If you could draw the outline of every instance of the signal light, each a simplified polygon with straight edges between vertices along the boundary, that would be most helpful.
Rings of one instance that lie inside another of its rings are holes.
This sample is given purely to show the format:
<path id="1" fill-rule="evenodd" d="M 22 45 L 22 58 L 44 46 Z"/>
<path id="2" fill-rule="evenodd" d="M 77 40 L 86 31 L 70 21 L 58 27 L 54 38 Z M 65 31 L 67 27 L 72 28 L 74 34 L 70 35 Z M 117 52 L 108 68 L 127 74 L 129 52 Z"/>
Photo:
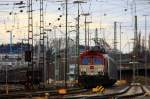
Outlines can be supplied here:
<path id="1" fill-rule="evenodd" d="M 27 62 L 31 62 L 31 51 L 25 51 L 25 61 Z"/>
<path id="2" fill-rule="evenodd" d="M 67 94 L 67 90 L 63 88 L 61 89 L 59 89 L 58 92 L 60 95 L 64 95 Z"/>

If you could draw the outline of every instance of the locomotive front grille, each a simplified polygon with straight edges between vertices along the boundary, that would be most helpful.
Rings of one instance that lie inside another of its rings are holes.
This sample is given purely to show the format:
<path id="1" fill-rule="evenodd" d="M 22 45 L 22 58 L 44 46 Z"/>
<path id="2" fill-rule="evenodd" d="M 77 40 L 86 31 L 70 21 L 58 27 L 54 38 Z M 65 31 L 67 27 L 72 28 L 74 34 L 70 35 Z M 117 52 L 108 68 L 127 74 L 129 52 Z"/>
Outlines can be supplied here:
<path id="1" fill-rule="evenodd" d="M 104 74 L 104 65 L 80 65 L 80 75 L 93 75 Z"/>

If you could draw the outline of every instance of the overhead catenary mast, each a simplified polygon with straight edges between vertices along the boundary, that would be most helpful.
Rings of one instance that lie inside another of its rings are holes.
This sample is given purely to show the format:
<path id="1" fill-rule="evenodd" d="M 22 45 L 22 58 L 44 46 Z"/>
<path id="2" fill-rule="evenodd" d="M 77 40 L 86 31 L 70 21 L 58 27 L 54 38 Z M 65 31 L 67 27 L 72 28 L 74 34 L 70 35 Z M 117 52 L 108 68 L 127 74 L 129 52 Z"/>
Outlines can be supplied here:
<path id="1" fill-rule="evenodd" d="M 26 58 L 28 62 L 27 78 L 27 87 L 31 89 L 33 88 L 33 73 L 34 75 L 33 71 L 34 73 L 33 62 L 33 20 L 32 5 L 32 0 L 28 0 L 27 2 L 28 8 L 28 51 L 26 51 L 26 54 L 25 52 L 27 58 Z M 31 87 L 30 85 L 31 82 Z"/>
<path id="2" fill-rule="evenodd" d="M 77 75 L 76 79 L 78 79 L 79 71 L 79 55 L 80 51 L 78 50 L 80 50 L 79 46 L 81 45 L 79 44 L 80 38 L 79 39 L 80 32 L 80 8 L 79 8 L 81 3 L 86 3 L 80 0 L 78 0 L 73 2 L 74 4 L 78 4 L 78 10 L 77 23 L 77 27 L 76 40 L 76 49 L 77 63 Z"/>
<path id="3" fill-rule="evenodd" d="M 40 74 L 42 82 L 44 82 L 45 85 L 46 83 L 46 65 L 45 58 L 46 60 L 45 55 L 45 49 L 44 42 L 45 44 L 44 40 L 45 36 L 44 38 L 45 34 L 44 29 L 44 21 L 43 6 L 43 0 L 40 0 L 40 49 L 38 50 L 40 50 L 38 54 L 39 54 L 39 68 L 40 70 L 38 71 L 41 71 L 41 76 Z"/>

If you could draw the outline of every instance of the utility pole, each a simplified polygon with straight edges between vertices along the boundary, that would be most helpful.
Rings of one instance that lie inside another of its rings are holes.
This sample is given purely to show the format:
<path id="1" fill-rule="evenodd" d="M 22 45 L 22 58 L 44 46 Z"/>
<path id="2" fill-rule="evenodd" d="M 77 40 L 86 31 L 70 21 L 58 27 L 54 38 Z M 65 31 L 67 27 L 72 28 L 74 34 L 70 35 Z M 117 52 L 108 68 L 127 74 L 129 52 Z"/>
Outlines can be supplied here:
<path id="1" fill-rule="evenodd" d="M 89 45 L 90 41 L 90 23 L 93 23 L 90 21 L 85 23 L 89 24 L 88 25 L 88 48 L 89 50 L 89 46 L 90 44 Z"/>
<path id="2" fill-rule="evenodd" d="M 78 11 L 77 24 L 77 28 L 76 41 L 76 46 L 77 54 L 76 52 L 77 60 L 77 74 L 76 79 L 78 79 L 79 75 L 79 60 L 80 48 L 79 49 L 80 45 L 79 43 L 80 39 L 79 37 L 80 33 L 80 8 L 79 8 L 81 3 L 85 3 L 85 2 L 78 0 L 73 2 L 74 4 L 78 4 Z"/>
<path id="3" fill-rule="evenodd" d="M 149 84 L 147 82 L 147 53 L 146 49 L 147 41 L 147 15 L 144 15 L 145 19 L 145 85 Z"/>
<path id="4" fill-rule="evenodd" d="M 134 19 L 135 23 L 134 24 L 134 40 L 133 53 L 133 82 L 135 82 L 135 75 L 136 69 L 136 65 L 135 62 L 136 64 L 137 54 L 137 50 L 138 52 L 137 45 L 137 16 L 135 14 Z"/>
<path id="5" fill-rule="evenodd" d="M 9 33 L 10 33 L 10 47 L 9 45 L 10 49 L 10 53 L 12 53 L 12 37 L 13 39 L 12 35 L 12 31 L 5 31 Z"/>
<path id="6" fill-rule="evenodd" d="M 95 32 L 95 42 L 98 43 L 98 29 L 96 27 Z"/>
<path id="7" fill-rule="evenodd" d="M 6 76 L 5 81 L 5 85 L 6 93 L 7 95 L 9 91 L 8 86 L 8 65 L 6 65 L 5 68 L 5 74 L 6 74 L 5 78 Z M 8 61 L 8 57 L 9 58 L 6 54 L 5 59 L 5 61 Z"/>
<path id="8" fill-rule="evenodd" d="M 50 77 L 49 72 L 49 68 L 50 58 L 49 60 L 48 56 L 46 52 L 50 51 L 49 50 L 49 34 L 50 34 L 52 30 L 50 29 L 45 29 L 43 30 L 47 31 L 47 38 L 46 36 L 47 43 L 46 41 L 47 44 L 46 45 L 45 59 L 46 60 L 45 63 L 46 69 L 45 67 L 46 74 L 45 72 L 46 77 L 44 78 L 48 79 L 48 82 L 45 82 L 49 84 L 49 79 Z"/>
<path id="9" fill-rule="evenodd" d="M 114 49 L 116 52 L 117 48 L 117 22 L 114 22 Z"/>
<path id="10" fill-rule="evenodd" d="M 134 60 L 133 67 L 133 82 L 135 82 L 135 73 L 136 69 L 135 66 L 136 68 L 135 62 L 136 64 L 137 54 L 137 50 L 138 52 L 137 45 L 137 16 L 135 14 L 135 18 L 134 29 L 134 40 L 133 53 L 133 62 Z"/>
<path id="11" fill-rule="evenodd" d="M 134 40 L 133 53 L 133 82 L 135 82 L 135 70 L 136 72 L 135 66 L 137 55 L 137 21 L 136 8 L 136 2 L 137 1 L 133 0 L 134 8 Z"/>
<path id="12" fill-rule="evenodd" d="M 59 79 L 59 75 L 60 77 L 59 72 L 60 68 L 58 67 L 60 67 L 59 64 L 60 60 L 59 62 L 59 56 L 58 58 L 59 54 L 59 51 L 60 47 L 59 49 L 60 44 L 59 40 L 60 42 L 60 39 L 57 39 L 56 36 L 56 27 L 54 27 L 54 36 L 56 41 L 54 42 L 55 46 L 55 81 L 58 81 Z"/>
<path id="13" fill-rule="evenodd" d="M 68 45 L 68 0 L 65 0 L 66 10 L 66 23 L 65 21 L 66 26 L 64 27 L 66 27 L 65 32 L 66 30 L 66 41 L 65 39 L 66 43 L 65 41 L 66 46 L 65 51 L 65 70 L 64 68 L 65 72 L 64 70 L 65 75 L 64 79 L 65 77 L 65 87 L 67 87 L 67 72 L 68 68 L 67 70 L 68 66 L 68 61 L 67 63 L 68 59 L 67 61 L 68 56 L 67 58 Z"/>
<path id="14" fill-rule="evenodd" d="M 91 15 L 88 13 L 84 13 L 81 15 L 85 16 L 85 50 L 87 50 L 87 23 L 86 25 L 87 20 L 87 16 Z"/>
<path id="15" fill-rule="evenodd" d="M 137 16 L 135 14 L 135 18 L 134 31 L 134 40 L 135 46 L 134 44 L 135 50 L 136 50 L 137 44 Z M 135 52 L 136 52 L 136 51 L 135 51 Z"/>
<path id="16" fill-rule="evenodd" d="M 121 50 L 121 32 L 122 34 L 121 27 L 121 22 L 120 25 L 120 81 L 121 79 L 122 74 L 121 76 L 122 71 L 121 73 L 121 66 L 122 57 L 121 53 L 122 55 Z"/>
<path id="17" fill-rule="evenodd" d="M 150 51 L 150 33 L 148 36 L 148 48 Z"/>

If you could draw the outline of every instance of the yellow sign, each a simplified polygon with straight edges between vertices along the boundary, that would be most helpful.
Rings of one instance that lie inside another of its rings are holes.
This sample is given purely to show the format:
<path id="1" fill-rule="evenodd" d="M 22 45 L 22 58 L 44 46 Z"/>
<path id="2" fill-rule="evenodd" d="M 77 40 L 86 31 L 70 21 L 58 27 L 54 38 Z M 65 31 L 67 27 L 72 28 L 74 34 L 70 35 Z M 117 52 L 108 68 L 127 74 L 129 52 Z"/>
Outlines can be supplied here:
<path id="1" fill-rule="evenodd" d="M 103 93 L 105 89 L 103 86 L 97 86 L 97 87 L 92 89 L 92 92 L 97 93 L 98 92 Z"/>

